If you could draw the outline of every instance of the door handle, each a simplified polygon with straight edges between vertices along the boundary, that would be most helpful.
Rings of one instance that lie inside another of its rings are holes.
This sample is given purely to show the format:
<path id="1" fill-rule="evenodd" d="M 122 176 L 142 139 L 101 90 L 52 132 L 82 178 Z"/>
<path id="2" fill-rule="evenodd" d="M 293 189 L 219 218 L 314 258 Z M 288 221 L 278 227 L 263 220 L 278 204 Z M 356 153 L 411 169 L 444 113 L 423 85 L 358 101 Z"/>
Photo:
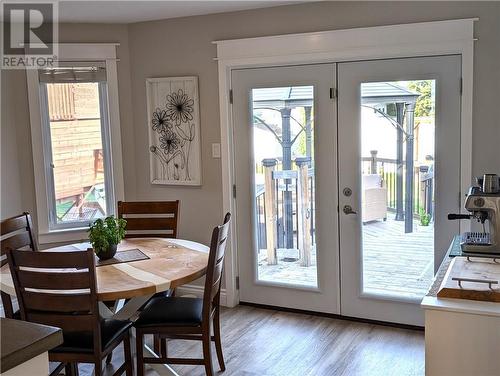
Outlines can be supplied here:
<path id="1" fill-rule="evenodd" d="M 343 208 L 343 210 L 344 214 L 348 215 L 351 214 L 357 214 L 357 212 L 353 210 L 351 206 L 349 205 L 345 205 Z"/>

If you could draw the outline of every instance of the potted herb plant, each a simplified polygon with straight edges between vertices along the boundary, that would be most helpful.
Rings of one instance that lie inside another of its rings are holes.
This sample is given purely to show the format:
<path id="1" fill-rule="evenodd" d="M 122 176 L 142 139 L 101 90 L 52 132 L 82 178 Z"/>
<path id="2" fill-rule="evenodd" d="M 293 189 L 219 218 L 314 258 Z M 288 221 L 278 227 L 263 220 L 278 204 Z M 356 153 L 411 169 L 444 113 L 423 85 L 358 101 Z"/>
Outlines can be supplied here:
<path id="1" fill-rule="evenodd" d="M 125 236 L 125 232 L 126 220 L 122 219 L 118 219 L 113 216 L 109 216 L 104 219 L 98 219 L 90 225 L 89 234 L 89 240 L 93 248 L 95 253 L 101 260 L 110 259 L 116 254 L 117 246 Z"/>

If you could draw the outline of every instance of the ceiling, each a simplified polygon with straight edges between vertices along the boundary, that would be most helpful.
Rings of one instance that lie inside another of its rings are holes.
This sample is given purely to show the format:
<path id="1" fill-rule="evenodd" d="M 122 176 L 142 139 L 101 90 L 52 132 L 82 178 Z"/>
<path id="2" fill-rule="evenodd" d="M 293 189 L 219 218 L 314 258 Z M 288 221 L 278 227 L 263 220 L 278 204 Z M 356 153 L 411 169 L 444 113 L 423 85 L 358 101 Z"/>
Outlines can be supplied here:
<path id="1" fill-rule="evenodd" d="M 208 14 L 228 12 L 269 7 L 275 6 L 308 2 L 309 1 L 292 0 L 286 1 L 276 0 L 258 1 L 213 1 L 209 0 L 201 1 L 172 1 L 164 0 L 148 1 L 130 0 L 98 1 L 64 0 L 59 2 L 59 22 L 81 23 L 133 23 L 137 22 Z"/>

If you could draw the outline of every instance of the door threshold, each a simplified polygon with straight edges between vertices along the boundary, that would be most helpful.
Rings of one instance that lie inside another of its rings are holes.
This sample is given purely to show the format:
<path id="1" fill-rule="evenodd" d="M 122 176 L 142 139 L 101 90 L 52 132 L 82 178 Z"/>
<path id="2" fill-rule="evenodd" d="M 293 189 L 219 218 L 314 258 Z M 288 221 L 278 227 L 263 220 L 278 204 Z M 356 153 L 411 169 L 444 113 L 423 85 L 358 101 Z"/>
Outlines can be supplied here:
<path id="1" fill-rule="evenodd" d="M 355 317 L 347 316 L 336 314 L 312 311 L 298 309 L 292 308 L 268 305 L 248 302 L 244 302 L 240 301 L 239 305 L 249 306 L 257 308 L 279 311 L 310 315 L 329 318 L 336 319 L 358 322 L 377 325 L 397 328 L 402 329 L 406 329 L 420 331 L 424 331 L 424 327 L 420 326 L 397 323 L 375 320 Z"/>

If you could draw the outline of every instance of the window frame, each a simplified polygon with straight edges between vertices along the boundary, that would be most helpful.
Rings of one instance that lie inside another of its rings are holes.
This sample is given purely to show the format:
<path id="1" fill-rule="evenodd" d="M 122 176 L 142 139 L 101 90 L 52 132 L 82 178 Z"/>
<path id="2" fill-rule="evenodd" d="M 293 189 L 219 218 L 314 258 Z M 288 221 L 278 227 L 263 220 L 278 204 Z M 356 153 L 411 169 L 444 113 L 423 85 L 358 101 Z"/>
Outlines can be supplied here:
<path id="1" fill-rule="evenodd" d="M 56 191 L 55 182 L 54 165 L 52 149 L 52 136 L 50 126 L 50 115 L 48 111 L 49 105 L 48 101 L 47 88 L 49 83 L 39 82 L 39 90 L 41 114 L 41 120 L 43 143 L 43 148 L 45 165 L 46 183 L 48 207 L 48 223 L 50 232 L 65 229 L 81 228 L 88 226 L 93 220 L 79 221 L 70 221 L 63 223 L 58 223 L 57 220 L 55 192 Z M 99 103 L 100 113 L 100 125 L 105 169 L 104 176 L 104 183 L 106 195 L 106 213 L 115 213 L 115 208 L 113 176 L 111 172 L 111 160 L 109 151 L 111 147 L 110 141 L 109 116 L 108 106 L 107 83 L 100 82 L 96 82 L 98 86 Z"/>
<path id="2" fill-rule="evenodd" d="M 51 143 L 50 132 L 46 93 L 46 84 L 40 82 L 38 70 L 26 70 L 30 115 L 32 150 L 34 171 L 38 235 L 40 244 L 81 240 L 87 239 L 88 222 L 73 222 L 66 224 L 58 224 L 54 217 L 53 209 L 55 202 Z M 116 214 L 116 201 L 124 199 L 124 190 L 118 92 L 116 48 L 117 44 L 112 44 L 59 44 L 59 60 L 66 62 L 104 62 L 106 66 L 106 84 L 99 83 L 99 99 L 101 107 L 101 132 L 105 165 L 110 167 L 106 173 L 105 186 L 107 198 L 107 215 Z"/>

